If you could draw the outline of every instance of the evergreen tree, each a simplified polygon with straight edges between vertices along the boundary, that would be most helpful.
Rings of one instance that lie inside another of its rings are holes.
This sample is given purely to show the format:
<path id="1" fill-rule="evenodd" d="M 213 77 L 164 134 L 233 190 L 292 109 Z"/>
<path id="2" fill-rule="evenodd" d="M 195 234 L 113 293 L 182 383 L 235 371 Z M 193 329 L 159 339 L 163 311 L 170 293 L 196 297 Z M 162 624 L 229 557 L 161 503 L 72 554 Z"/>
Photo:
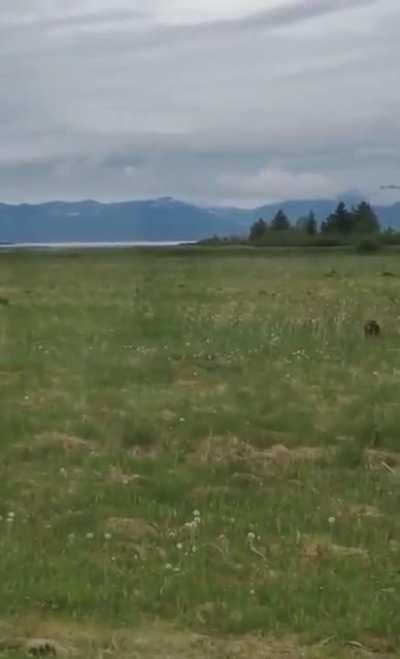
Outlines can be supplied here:
<path id="1" fill-rule="evenodd" d="M 290 223 L 285 213 L 281 210 L 279 210 L 276 214 L 271 223 L 271 230 L 278 231 L 286 231 L 290 229 Z"/>
<path id="2" fill-rule="evenodd" d="M 337 207 L 335 211 L 329 215 L 326 221 L 326 232 L 333 233 L 339 233 L 346 234 L 351 233 L 354 227 L 354 219 L 353 215 L 347 208 L 344 202 L 340 202 Z"/>
<path id="3" fill-rule="evenodd" d="M 313 235 L 317 233 L 317 224 L 314 213 L 311 210 L 310 213 L 306 216 L 301 217 L 297 220 L 296 225 L 296 229 L 309 235 Z"/>
<path id="4" fill-rule="evenodd" d="M 263 238 L 266 232 L 267 228 L 265 221 L 261 218 L 253 224 L 250 229 L 249 240 L 253 242 L 253 241 L 257 241 Z"/>
<path id="5" fill-rule="evenodd" d="M 354 230 L 361 233 L 375 233 L 380 231 L 380 228 L 378 218 L 375 212 L 371 206 L 367 202 L 363 201 L 353 210 L 354 226 Z"/>
<path id="6" fill-rule="evenodd" d="M 305 232 L 309 235 L 315 235 L 317 232 L 317 222 L 314 214 L 312 210 L 307 217 L 305 222 L 305 226 L 304 228 Z"/>

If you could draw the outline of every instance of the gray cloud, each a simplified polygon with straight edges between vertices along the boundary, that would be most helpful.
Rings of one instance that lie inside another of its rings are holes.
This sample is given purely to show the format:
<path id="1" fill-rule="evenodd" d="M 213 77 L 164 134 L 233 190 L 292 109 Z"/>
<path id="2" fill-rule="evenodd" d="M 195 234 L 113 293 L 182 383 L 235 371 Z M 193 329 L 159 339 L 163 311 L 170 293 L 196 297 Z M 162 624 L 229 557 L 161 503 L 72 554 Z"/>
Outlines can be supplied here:
<path id="1" fill-rule="evenodd" d="M 42 28 L 51 29 L 55 27 L 60 31 L 64 30 L 64 37 L 80 37 L 75 28 L 82 27 L 91 28 L 94 48 L 104 46 L 113 48 L 116 36 L 108 30 L 98 30 L 98 27 L 107 25 L 120 32 L 118 45 L 119 51 L 126 48 L 131 52 L 152 47 L 159 49 L 178 42 L 192 45 L 197 41 L 233 37 L 249 32 L 253 35 L 255 31 L 263 32 L 280 29 L 341 12 L 377 5 L 383 0 L 296 0 L 275 7 L 250 13 L 246 16 L 208 21 L 164 24 L 157 20 L 150 21 L 148 13 L 131 10 L 110 10 L 88 14 L 77 14 L 40 21 Z M 139 33 L 134 29 L 138 27 L 143 29 Z M 132 40 L 132 30 L 134 35 Z"/>
<path id="2" fill-rule="evenodd" d="M 196 16 L 196 3 L 186 0 L 184 16 L 162 0 L 149 0 L 147 4 L 115 0 L 112 11 L 105 0 L 36 0 L 34 10 L 28 11 L 23 0 L 3 0 L 0 16 L 0 77 L 4 93 L 0 110 L 0 200 L 93 197 L 115 199 L 168 194 L 203 202 L 252 204 L 282 197 L 336 195 L 342 190 L 357 188 L 372 196 L 384 194 L 379 185 L 399 178 L 400 163 L 399 74 L 400 48 L 397 31 L 400 9 L 397 0 L 276 0 L 271 9 L 248 12 L 248 3 L 237 0 L 238 13 L 218 12 L 212 21 L 209 14 Z"/>

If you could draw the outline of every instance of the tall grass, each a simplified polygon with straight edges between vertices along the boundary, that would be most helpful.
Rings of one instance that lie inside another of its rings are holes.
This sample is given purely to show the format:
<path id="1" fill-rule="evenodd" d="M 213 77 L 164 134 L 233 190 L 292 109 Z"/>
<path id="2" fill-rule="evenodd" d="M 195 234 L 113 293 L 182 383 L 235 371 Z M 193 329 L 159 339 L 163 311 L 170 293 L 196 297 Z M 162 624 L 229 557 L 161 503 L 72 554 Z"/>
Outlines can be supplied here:
<path id="1" fill-rule="evenodd" d="M 397 255 L 359 256 L 354 254 L 251 256 L 245 251 L 225 257 L 195 250 L 196 254 L 96 253 L 69 260 L 62 255 L 2 255 L 0 262 L 0 294 L 11 302 L 0 310 L 0 366 L 2 454 L 0 488 L 0 611 L 3 618 L 36 614 L 136 625 L 146 616 L 160 617 L 202 630 L 306 635 L 309 641 L 334 637 L 338 643 L 353 639 L 368 647 L 369 637 L 387 638 L 395 647 L 399 637 L 397 602 L 400 529 L 397 520 L 398 479 L 396 461 L 368 470 L 365 465 L 365 451 L 398 452 L 400 348 L 400 300 L 397 277 L 381 277 L 385 271 L 400 275 Z M 367 318 L 375 318 L 383 328 L 380 340 L 364 340 L 362 326 Z M 321 449 L 320 459 L 305 460 L 295 451 L 304 447 Z M 268 451 L 279 443 L 289 449 L 285 459 L 274 460 Z"/>

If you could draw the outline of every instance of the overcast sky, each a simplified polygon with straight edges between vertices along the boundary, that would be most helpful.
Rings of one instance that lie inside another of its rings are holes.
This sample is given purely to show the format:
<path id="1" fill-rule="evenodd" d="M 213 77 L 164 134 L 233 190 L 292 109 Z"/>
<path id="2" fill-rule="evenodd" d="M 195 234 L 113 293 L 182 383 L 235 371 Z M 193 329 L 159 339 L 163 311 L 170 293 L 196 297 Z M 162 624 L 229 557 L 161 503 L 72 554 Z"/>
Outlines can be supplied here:
<path id="1" fill-rule="evenodd" d="M 246 206 L 290 198 L 329 197 L 354 189 L 379 202 L 400 198 L 400 192 L 380 193 L 380 184 L 400 184 L 400 1 L 390 0 L 0 0 L 0 200 L 10 202 L 92 198 L 108 200 L 171 196 L 206 204 L 234 204 Z"/>

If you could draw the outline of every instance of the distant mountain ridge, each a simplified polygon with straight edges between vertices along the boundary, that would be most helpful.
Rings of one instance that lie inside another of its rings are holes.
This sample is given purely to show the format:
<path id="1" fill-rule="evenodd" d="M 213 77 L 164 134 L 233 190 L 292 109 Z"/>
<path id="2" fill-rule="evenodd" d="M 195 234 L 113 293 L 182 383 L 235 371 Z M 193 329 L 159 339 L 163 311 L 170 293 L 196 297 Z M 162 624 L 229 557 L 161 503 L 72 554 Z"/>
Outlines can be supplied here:
<path id="1" fill-rule="evenodd" d="M 91 200 L 72 202 L 53 201 L 40 204 L 22 204 L 18 205 L 0 204 L 0 243 L 9 242 L 102 242 L 125 241 L 194 241 L 213 236 L 247 235 L 249 227 L 259 217 L 269 220 L 281 208 L 293 222 L 313 209 L 318 220 L 322 221 L 337 205 L 337 200 L 293 200 L 262 206 L 251 210 L 232 207 L 203 207 L 170 198 L 165 198 L 111 203 L 103 203 Z M 376 211 L 383 227 L 400 228 L 400 201 L 390 206 L 375 206 Z"/>

